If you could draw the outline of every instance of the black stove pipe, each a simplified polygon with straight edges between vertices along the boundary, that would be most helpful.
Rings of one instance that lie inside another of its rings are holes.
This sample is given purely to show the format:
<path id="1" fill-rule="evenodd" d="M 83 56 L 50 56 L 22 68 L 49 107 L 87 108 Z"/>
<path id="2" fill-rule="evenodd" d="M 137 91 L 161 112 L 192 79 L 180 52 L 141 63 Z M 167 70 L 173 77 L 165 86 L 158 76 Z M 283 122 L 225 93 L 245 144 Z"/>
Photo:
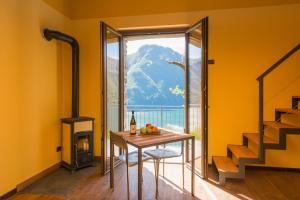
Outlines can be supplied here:
<path id="1" fill-rule="evenodd" d="M 61 40 L 70 44 L 72 48 L 72 118 L 76 118 L 79 117 L 79 45 L 78 41 L 74 38 L 70 36 L 60 32 L 54 30 L 44 29 L 44 36 L 49 42 L 53 39 Z"/>

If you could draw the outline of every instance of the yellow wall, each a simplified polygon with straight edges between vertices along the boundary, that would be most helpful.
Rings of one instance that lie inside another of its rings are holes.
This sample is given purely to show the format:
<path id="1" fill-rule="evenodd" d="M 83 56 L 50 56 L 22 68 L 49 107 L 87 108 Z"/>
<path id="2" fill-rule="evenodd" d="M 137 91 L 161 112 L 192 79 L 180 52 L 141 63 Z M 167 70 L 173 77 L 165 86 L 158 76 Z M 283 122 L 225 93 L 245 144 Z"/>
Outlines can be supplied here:
<path id="1" fill-rule="evenodd" d="M 92 19 L 72 20 L 73 33 L 80 43 L 81 47 L 80 63 L 81 67 L 81 110 L 83 115 L 96 116 L 96 123 L 95 147 L 96 155 L 100 155 L 100 117 L 102 111 L 99 104 L 101 97 L 99 92 L 101 88 L 100 69 L 100 35 L 99 21 L 102 20 L 114 27 L 119 28 L 155 26 L 183 25 L 192 24 L 205 16 L 209 16 L 209 57 L 216 60 L 216 64 L 209 67 L 209 159 L 213 155 L 226 155 L 226 145 L 231 143 L 236 144 L 241 144 L 243 132 L 256 132 L 258 120 L 258 85 L 256 79 L 259 75 L 279 58 L 300 41 L 300 29 L 298 25 L 300 21 L 300 5 L 294 5 L 254 8 L 210 11 L 204 12 L 177 13 L 171 14 L 141 16 L 135 17 L 122 17 L 98 19 Z M 300 70 L 295 70 L 300 64 L 291 66 L 293 70 L 282 71 L 284 79 L 277 76 L 273 82 L 274 87 L 281 80 L 287 80 L 278 89 L 276 99 L 271 92 L 265 94 L 267 101 L 275 101 L 284 107 L 289 107 L 292 95 L 300 94 L 299 88 L 300 84 L 298 77 Z M 288 151 L 268 153 L 267 157 L 272 158 L 280 153 L 282 159 L 278 160 L 272 159 L 267 165 L 272 166 L 300 167 L 299 158 L 295 159 L 295 152 L 299 152 L 300 136 L 292 136 L 298 138 L 296 144 L 288 146 Z M 266 102 L 266 118 L 273 117 L 274 111 L 270 103 Z"/>
<path id="2" fill-rule="evenodd" d="M 0 196 L 14 188 L 18 184 L 60 161 L 60 153 L 56 153 L 56 148 L 60 143 L 60 118 L 70 116 L 70 47 L 61 43 L 45 41 L 41 35 L 41 30 L 45 27 L 55 28 L 73 35 L 80 41 L 80 115 L 95 117 L 95 155 L 100 155 L 101 100 L 100 91 L 101 87 L 100 58 L 100 34 L 99 21 L 103 20 L 116 28 L 155 26 L 182 25 L 192 24 L 204 16 L 209 16 L 209 57 L 215 59 L 216 64 L 209 67 L 209 155 L 225 155 L 227 143 L 241 143 L 241 134 L 245 131 L 255 132 L 257 128 L 257 86 L 256 77 L 261 73 L 278 58 L 299 42 L 300 36 L 300 5 L 295 5 L 242 9 L 151 15 L 145 16 L 79 20 L 70 20 L 40 0 L 28 0 L 24 1 L 12 0 L 0 3 L 0 20 L 2 27 L 0 44 L 0 82 L 2 94 L 0 101 L 1 118 L 0 152 L 5 152 L 0 165 Z M 266 118 L 272 119 L 274 105 L 290 106 L 290 95 L 300 95 L 299 70 L 296 70 L 298 59 L 294 58 L 290 65 L 284 67 L 291 67 L 288 72 L 283 70 L 268 84 L 276 87 L 280 83 L 278 90 L 271 90 L 266 95 Z M 300 167 L 298 156 L 300 143 L 299 136 L 290 136 L 288 140 L 288 150 L 280 152 L 270 151 L 267 156 L 268 165 L 273 166 Z"/>
<path id="3" fill-rule="evenodd" d="M 0 131 L 0 150 L 1 154 L 0 177 L 0 196 L 16 187 L 16 185 L 46 169 L 60 161 L 60 153 L 56 153 L 56 148 L 60 143 L 60 118 L 69 114 L 68 108 L 63 108 L 64 96 L 64 91 L 60 88 L 68 83 L 62 83 L 66 80 L 63 76 L 70 65 L 70 55 L 64 51 L 70 52 L 69 47 L 63 44 L 45 41 L 42 36 L 41 30 L 45 27 L 55 28 L 64 31 L 68 30 L 70 21 L 61 14 L 46 4 L 39 0 L 8 0 L 6 1 L 1 1 L 0 12 L 0 22 L 1 26 L 0 43 L 0 86 L 1 90 L 0 107 L 1 114 L 0 117 L 1 126 Z"/>
<path id="4" fill-rule="evenodd" d="M 91 0 L 87 1 L 77 0 L 72 0 L 71 7 L 71 18 L 74 19 L 92 18 L 109 17 L 133 16 L 136 15 L 148 15 L 169 13 L 182 12 L 187 12 L 219 9 L 240 8 L 266 6 L 279 5 L 300 3 L 300 0 L 262 0 L 264 1 L 256 0 L 211 0 L 207 1 L 191 0 L 153 0 L 149 1 L 141 0 L 116 0 L 112 1 L 98 0 Z M 54 4 L 58 0 L 52 0 Z"/>

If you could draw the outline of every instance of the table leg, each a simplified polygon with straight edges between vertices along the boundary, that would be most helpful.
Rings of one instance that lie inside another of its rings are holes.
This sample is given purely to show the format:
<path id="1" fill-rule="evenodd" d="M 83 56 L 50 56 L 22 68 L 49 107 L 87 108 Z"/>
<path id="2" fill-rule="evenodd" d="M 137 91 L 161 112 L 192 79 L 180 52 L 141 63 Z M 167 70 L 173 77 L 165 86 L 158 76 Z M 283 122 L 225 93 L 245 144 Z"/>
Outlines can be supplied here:
<path id="1" fill-rule="evenodd" d="M 114 147 L 112 142 L 110 139 L 110 188 L 114 188 L 114 150 L 113 146 Z"/>
<path id="2" fill-rule="evenodd" d="M 195 176 L 195 138 L 192 138 L 192 146 L 191 155 L 192 153 L 191 158 L 192 156 L 191 165 L 191 169 L 192 167 L 191 172 L 191 192 L 192 196 L 194 196 L 194 192 Z"/>
<path id="3" fill-rule="evenodd" d="M 181 142 L 181 147 L 182 161 L 182 187 L 184 190 L 184 172 L 185 166 L 184 153 L 185 149 L 184 151 L 184 141 Z"/>
<path id="4" fill-rule="evenodd" d="M 190 159 L 189 154 L 190 156 L 189 151 L 189 140 L 185 140 L 184 143 L 185 141 L 185 151 L 186 159 L 185 157 L 186 163 L 189 163 L 189 157 Z"/>
<path id="5" fill-rule="evenodd" d="M 141 200 L 142 198 L 142 174 L 143 176 L 142 172 L 143 174 L 142 169 L 143 171 L 142 166 L 142 149 L 140 148 L 138 148 L 138 200 Z"/>

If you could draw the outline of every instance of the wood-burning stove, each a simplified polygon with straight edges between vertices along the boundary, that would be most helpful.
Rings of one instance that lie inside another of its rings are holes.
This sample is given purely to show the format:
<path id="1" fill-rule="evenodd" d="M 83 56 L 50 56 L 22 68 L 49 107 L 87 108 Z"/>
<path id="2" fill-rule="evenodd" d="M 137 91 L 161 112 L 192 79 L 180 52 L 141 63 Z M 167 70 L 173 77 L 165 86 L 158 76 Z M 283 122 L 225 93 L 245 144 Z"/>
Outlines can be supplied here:
<path id="1" fill-rule="evenodd" d="M 94 118 L 86 117 L 81 117 L 77 118 L 68 118 L 62 119 L 62 166 L 72 171 L 74 171 L 80 168 L 90 166 L 93 164 L 94 160 L 93 148 L 94 130 Z"/>
<path id="2" fill-rule="evenodd" d="M 68 43 L 72 48 L 72 118 L 68 118 L 62 119 L 62 165 L 67 168 L 73 171 L 83 167 L 92 165 L 93 161 L 93 148 L 94 126 L 94 118 L 86 117 L 79 117 L 79 51 L 79 44 L 77 40 L 73 37 L 55 30 L 45 29 L 44 32 L 44 36 L 49 42 L 53 39 L 59 40 Z"/>

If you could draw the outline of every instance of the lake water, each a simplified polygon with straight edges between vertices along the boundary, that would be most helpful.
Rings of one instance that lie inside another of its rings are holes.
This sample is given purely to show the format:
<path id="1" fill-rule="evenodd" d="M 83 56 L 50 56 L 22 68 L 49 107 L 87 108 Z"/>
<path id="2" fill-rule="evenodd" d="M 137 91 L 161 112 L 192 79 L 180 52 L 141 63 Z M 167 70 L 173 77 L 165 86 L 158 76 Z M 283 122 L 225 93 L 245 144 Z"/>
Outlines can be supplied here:
<path id="1" fill-rule="evenodd" d="M 131 117 L 131 111 L 134 111 L 135 119 L 137 124 L 137 128 L 139 128 L 143 127 L 148 123 L 150 123 L 156 126 L 162 127 L 164 128 L 168 126 L 175 126 L 179 128 L 183 128 L 184 126 L 184 117 L 185 115 L 183 106 L 150 106 L 143 106 L 145 107 L 137 106 L 127 106 L 126 118 L 126 122 L 125 127 L 129 128 L 130 121 Z"/>
<path id="2" fill-rule="evenodd" d="M 134 111 L 134 114 L 138 129 L 145 126 L 147 123 L 151 123 L 152 125 L 164 128 L 168 128 L 178 132 L 183 132 L 185 124 L 185 111 L 184 106 L 166 106 L 132 105 L 127 105 L 125 108 L 125 116 L 124 121 L 125 129 L 129 131 L 131 116 L 131 111 Z M 200 127 L 200 111 L 199 106 L 192 106 L 189 111 L 190 127 L 189 125 L 191 131 L 198 131 Z M 118 123 L 115 122 L 118 120 L 118 107 L 109 107 L 108 114 L 108 127 L 112 130 L 118 130 Z"/>

